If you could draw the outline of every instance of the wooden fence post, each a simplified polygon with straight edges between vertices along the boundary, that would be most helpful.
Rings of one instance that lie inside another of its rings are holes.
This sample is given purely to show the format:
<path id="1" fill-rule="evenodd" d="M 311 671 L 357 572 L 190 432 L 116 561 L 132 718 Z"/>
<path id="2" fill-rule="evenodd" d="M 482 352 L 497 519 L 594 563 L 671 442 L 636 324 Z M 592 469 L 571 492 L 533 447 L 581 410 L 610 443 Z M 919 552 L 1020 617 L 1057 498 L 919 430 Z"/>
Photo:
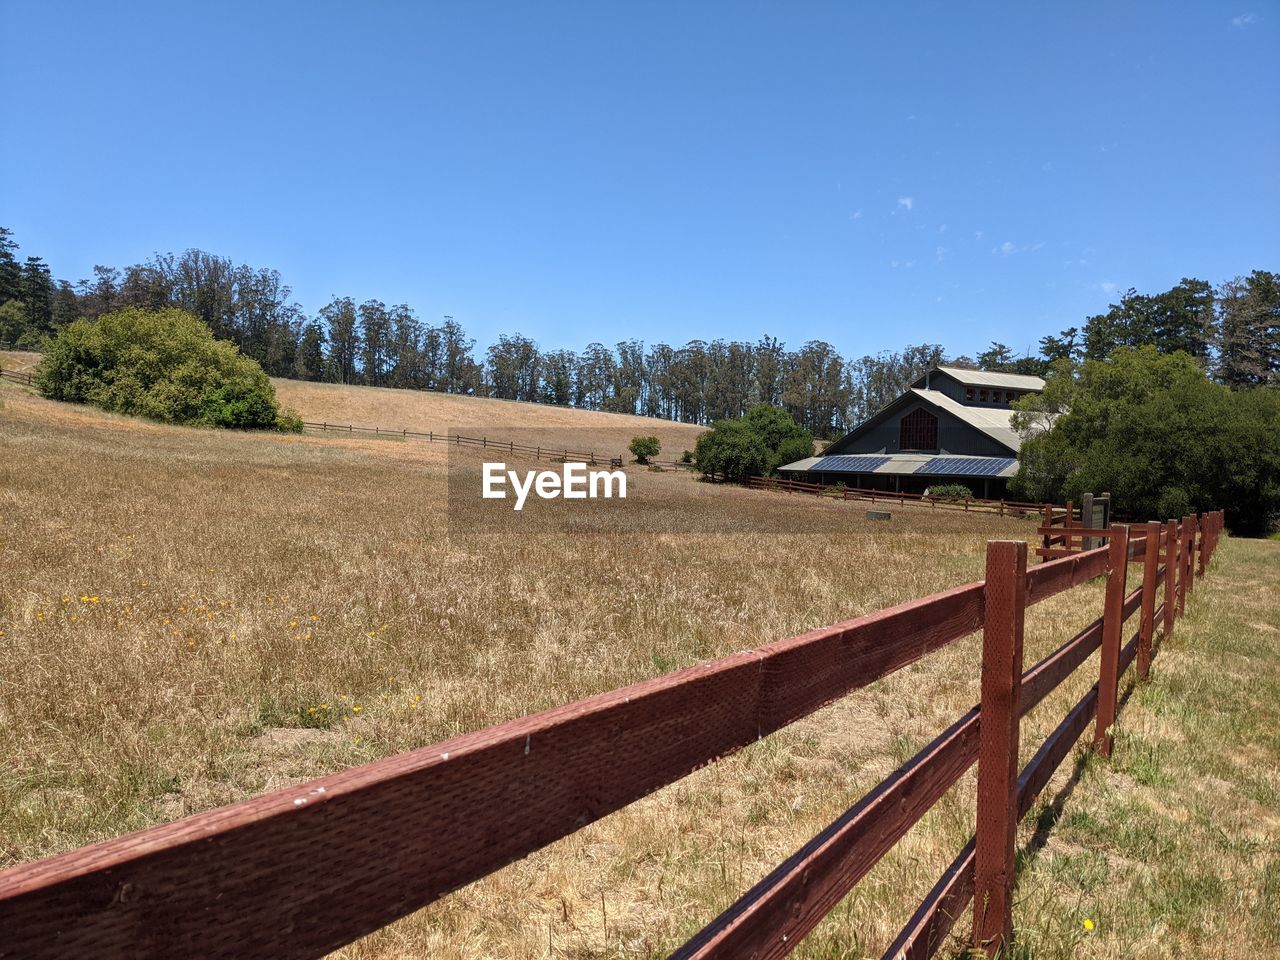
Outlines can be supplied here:
<path id="1" fill-rule="evenodd" d="M 1110 757 L 1112 750 L 1111 728 L 1115 720 L 1118 694 L 1119 664 L 1127 575 L 1129 528 L 1125 525 L 1116 525 L 1109 541 L 1108 568 L 1105 599 L 1097 714 L 1093 745 L 1103 756 Z"/>
<path id="2" fill-rule="evenodd" d="M 1196 587 L 1196 515 L 1188 512 L 1187 519 L 1187 536 L 1183 545 L 1184 553 L 1183 562 L 1187 571 L 1187 589 L 1183 592 L 1189 596 Z"/>
<path id="3" fill-rule="evenodd" d="M 1176 615 L 1181 617 L 1185 609 L 1186 579 L 1186 538 L 1188 525 L 1185 517 L 1178 523 L 1177 552 L 1178 550 L 1176 564 L 1177 570 Z"/>
<path id="4" fill-rule="evenodd" d="M 1200 528 L 1200 534 L 1198 539 L 1197 562 L 1197 576 L 1202 578 L 1205 574 L 1207 563 L 1208 541 L 1212 522 L 1210 513 L 1202 514 L 1203 523 Z"/>
<path id="5" fill-rule="evenodd" d="M 1154 620 L 1158 569 L 1160 558 L 1160 539 L 1162 526 L 1157 520 L 1146 523 L 1146 536 L 1144 557 L 1140 636 L 1137 657 L 1138 678 L 1145 680 L 1149 674 L 1155 625 Z"/>
<path id="6" fill-rule="evenodd" d="M 986 562 L 985 607 L 981 688 L 974 887 L 973 943 L 993 957 L 1011 944 L 1017 790 L 1020 702 L 1026 593 L 1026 543 L 1022 541 L 996 541 L 988 543 Z"/>
<path id="7" fill-rule="evenodd" d="M 1164 558 L 1165 564 L 1163 630 L 1163 638 L 1167 639 L 1173 633 L 1176 607 L 1176 590 L 1177 566 L 1176 561 L 1177 539 L 1177 521 L 1170 519 L 1165 525 L 1165 541 Z"/>
<path id="8" fill-rule="evenodd" d="M 1184 520 L 1184 529 L 1182 567 L 1184 576 L 1183 583 L 1183 596 L 1179 612 L 1184 613 L 1186 602 L 1194 588 L 1194 566 L 1192 560 L 1195 538 L 1195 531 L 1193 515 L 1188 515 Z"/>

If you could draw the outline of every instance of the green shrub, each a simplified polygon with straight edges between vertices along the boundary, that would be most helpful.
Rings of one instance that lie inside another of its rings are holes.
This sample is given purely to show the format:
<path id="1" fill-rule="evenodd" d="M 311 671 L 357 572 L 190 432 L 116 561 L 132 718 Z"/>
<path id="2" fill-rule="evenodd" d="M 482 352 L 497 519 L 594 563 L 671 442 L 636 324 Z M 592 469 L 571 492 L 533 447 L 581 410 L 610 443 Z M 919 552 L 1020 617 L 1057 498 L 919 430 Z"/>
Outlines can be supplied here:
<path id="1" fill-rule="evenodd" d="M 700 435 L 695 445 L 695 459 L 697 467 L 704 475 L 732 481 L 741 481 L 751 476 L 767 474 L 770 469 L 770 453 L 760 435 L 745 424 L 744 420 L 726 420 L 716 422 L 712 429 Z"/>
<path id="2" fill-rule="evenodd" d="M 110 411 L 171 423 L 245 429 L 301 430 L 298 415 L 280 412 L 270 380 L 255 361 L 240 354 L 235 344 L 215 339 L 209 329 L 196 317 L 177 309 L 150 311 L 131 308 L 93 320 L 77 320 L 60 329 L 50 341 L 34 380 L 41 394 L 52 399 L 91 404 Z"/>
<path id="3" fill-rule="evenodd" d="M 739 481 L 754 475 L 774 474 L 779 466 L 812 456 L 814 444 L 811 434 L 802 428 L 781 408 L 760 404 L 740 419 L 716 421 L 711 430 L 699 437 L 694 454 L 697 467 L 704 475 L 722 477 L 727 480 Z"/>
<path id="4" fill-rule="evenodd" d="M 1165 488 L 1160 494 L 1158 501 L 1157 518 L 1176 519 L 1182 518 L 1193 512 L 1190 498 L 1185 490 L 1177 487 Z"/>
<path id="5" fill-rule="evenodd" d="M 690 450 L 684 450 L 679 461 L 682 463 L 689 464 L 694 462 L 694 453 Z"/>
<path id="6" fill-rule="evenodd" d="M 629 447 L 630 452 L 635 456 L 637 463 L 648 464 L 651 459 L 660 453 L 660 442 L 656 436 L 636 436 L 631 441 Z"/>
<path id="7" fill-rule="evenodd" d="M 943 484 L 928 488 L 928 495 L 935 498 L 946 500 L 957 500 L 972 499 L 974 495 L 970 489 L 962 484 Z"/>
<path id="8" fill-rule="evenodd" d="M 275 426 L 278 431 L 286 433 L 294 433 L 299 434 L 303 432 L 304 425 L 301 416 L 291 408 L 280 407 L 278 412 Z"/>
<path id="9" fill-rule="evenodd" d="M 1019 457 L 1019 473 L 1009 484 L 1013 495 L 1040 502 L 1080 501 L 1086 491 L 1111 491 L 1115 510 L 1141 520 L 1179 518 L 1191 512 L 1224 509 L 1232 533 L 1264 534 L 1280 520 L 1280 391 L 1268 386 L 1235 391 L 1209 380 L 1198 361 L 1183 353 L 1164 355 L 1149 346 L 1139 349 L 1119 348 L 1107 360 L 1054 368 L 1042 394 L 1030 394 L 1015 405 L 1014 427 L 1025 435 Z"/>

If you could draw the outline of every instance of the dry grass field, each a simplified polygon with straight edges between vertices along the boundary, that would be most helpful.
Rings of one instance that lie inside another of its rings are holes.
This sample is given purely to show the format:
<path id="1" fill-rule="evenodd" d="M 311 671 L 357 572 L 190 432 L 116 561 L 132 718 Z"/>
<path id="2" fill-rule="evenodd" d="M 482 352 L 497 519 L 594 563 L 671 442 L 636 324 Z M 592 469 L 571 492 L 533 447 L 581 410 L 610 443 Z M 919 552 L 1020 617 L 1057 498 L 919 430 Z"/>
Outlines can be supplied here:
<path id="1" fill-rule="evenodd" d="M 1029 536 L 1031 522 L 896 506 L 891 523 L 868 524 L 860 506 L 705 485 L 685 474 L 636 472 L 637 511 L 664 511 L 664 522 L 644 531 L 619 514 L 591 534 L 449 533 L 445 515 L 445 450 L 427 444 L 232 433 L 165 427 L 44 401 L 10 382 L 0 382 L 0 866 L 61 852 L 982 577 L 985 540 Z M 1114 764 L 1087 763 L 1046 846 L 1026 861 L 1017 921 L 1038 956 L 1255 956 L 1275 951 L 1277 890 L 1278 612 L 1280 544 L 1226 543 L 1154 674 L 1124 708 Z M 341 957 L 663 957 L 977 699 L 979 640 L 973 636 L 352 946 Z M 805 958 L 876 957 L 972 830 L 973 775 L 967 776 L 796 952 Z M 283 401 L 313 419 L 429 429 L 434 425 L 501 430 L 570 411 L 351 388 L 279 383 Z M 1101 611 L 1101 587 L 1093 584 L 1037 606 L 1028 621 L 1028 659 L 1038 659 Z M 1028 756 L 1090 682 L 1088 666 L 1028 718 L 1023 747 Z M 625 446 L 638 420 L 592 415 L 588 428 Z M 751 521 L 807 534 L 697 532 L 710 516 L 721 531 Z M 299 863 L 299 882 L 343 864 Z M 682 444 L 685 428 L 655 424 L 654 433 Z M 1250 709 L 1271 728 L 1255 732 Z"/>
<path id="2" fill-rule="evenodd" d="M 454 396 L 419 391 L 342 385 L 276 379 L 272 381 L 282 403 L 303 413 L 306 420 L 336 424 L 480 435 L 487 432 L 496 438 L 520 441 L 530 432 L 543 436 L 548 445 L 555 445 L 557 438 L 564 438 L 562 445 L 607 456 L 626 456 L 629 440 L 636 435 L 657 435 L 662 445 L 661 459 L 678 459 L 684 450 L 692 450 L 703 427 L 661 420 L 495 399 Z"/>

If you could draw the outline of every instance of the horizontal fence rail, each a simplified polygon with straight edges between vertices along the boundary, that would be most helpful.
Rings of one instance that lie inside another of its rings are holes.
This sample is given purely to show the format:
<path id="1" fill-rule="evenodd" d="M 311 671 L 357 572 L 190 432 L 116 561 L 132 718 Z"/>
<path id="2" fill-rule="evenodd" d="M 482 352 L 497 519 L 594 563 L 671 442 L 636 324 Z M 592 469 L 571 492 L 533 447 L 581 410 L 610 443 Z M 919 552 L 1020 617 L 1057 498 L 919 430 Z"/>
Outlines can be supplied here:
<path id="1" fill-rule="evenodd" d="M 30 372 L 4 369 L 0 369 L 0 378 L 6 379 L 27 385 L 33 384 L 34 380 L 34 374 Z"/>
<path id="2" fill-rule="evenodd" d="M 620 456 L 598 457 L 594 451 L 584 451 L 558 447 L 526 444 L 484 436 L 473 437 L 450 433 L 425 432 L 399 428 L 368 427 L 324 422 L 303 421 L 304 429 L 325 434 L 371 436 L 375 438 L 413 440 L 473 448 L 554 461 L 586 462 L 593 465 L 607 461 L 611 466 L 620 467 L 624 465 L 624 458 Z M 648 465 L 679 469 L 694 469 L 694 463 L 678 460 L 661 460 L 650 457 Z"/>
<path id="3" fill-rule="evenodd" d="M 406 428 L 392 429 L 307 421 L 303 421 L 304 429 L 327 434 L 332 433 L 344 435 L 443 443 L 458 447 L 478 448 L 511 455 L 531 456 L 535 458 L 562 461 L 584 462 L 594 465 L 601 462 L 594 451 L 582 451 L 550 446 L 538 446 L 486 437 L 470 437 L 457 434 L 415 431 Z M 622 457 L 608 457 L 608 461 L 620 466 Z"/>
<path id="4" fill-rule="evenodd" d="M 926 504 L 934 508 L 963 510 L 967 512 L 990 512 L 1002 516 L 1026 516 L 1039 513 L 1047 508 L 1062 510 L 1046 504 L 999 499 L 937 497 L 928 495 L 815 483 L 772 477 L 753 476 L 747 479 L 746 485 L 752 489 L 799 493 L 846 501 L 862 500 L 873 502 L 904 505 L 908 503 Z"/>
<path id="5" fill-rule="evenodd" d="M 319 957 L 422 907 L 977 630 L 984 632 L 982 701 L 748 892 L 676 953 L 675 957 L 784 957 L 976 761 L 979 768 L 979 833 L 945 873 L 885 956 L 930 957 L 968 901 L 1008 903 L 1014 871 L 1008 836 L 1092 720 L 1096 749 L 1108 753 L 1119 678 L 1136 659 L 1140 677 L 1150 668 L 1156 624 L 1167 638 L 1196 577 L 1208 567 L 1222 527 L 1220 513 L 1147 526 L 1142 534 L 1142 585 L 1127 593 L 1128 528 L 1111 528 L 1109 545 L 1027 568 L 1025 542 L 991 543 L 987 579 L 219 809 L 0 872 L 0 958 L 108 957 Z M 1021 669 L 1021 630 L 1025 609 L 1101 575 L 1108 577 L 1104 614 L 1032 668 Z M 1100 678 L 1016 777 L 1018 721 L 1100 649 Z M 993 952 L 1008 938 L 1008 919 L 975 915 L 974 942 Z M 1140 628 L 1122 649 L 1119 642 L 1125 624 L 1136 612 Z M 1004 866 L 998 888 L 980 864 Z M 299 878 L 302 863 L 326 865 Z"/>

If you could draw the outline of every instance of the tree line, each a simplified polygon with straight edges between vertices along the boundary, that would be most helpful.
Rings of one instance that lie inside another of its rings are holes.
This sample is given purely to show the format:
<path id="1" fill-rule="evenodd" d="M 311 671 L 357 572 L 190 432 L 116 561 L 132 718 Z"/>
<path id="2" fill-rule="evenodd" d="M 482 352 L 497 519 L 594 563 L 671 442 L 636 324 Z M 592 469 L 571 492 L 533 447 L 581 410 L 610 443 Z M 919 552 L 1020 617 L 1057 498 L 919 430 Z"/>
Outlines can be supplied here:
<path id="1" fill-rule="evenodd" d="M 842 434 L 895 398 L 921 373 L 942 361 L 994 370 L 1043 374 L 1054 361 L 1104 358 L 1120 346 L 1153 346 L 1162 353 L 1185 350 L 1222 383 L 1234 388 L 1280 381 L 1280 277 L 1261 270 L 1214 287 L 1201 280 L 1183 280 L 1170 291 L 1148 297 L 1130 289 L 1108 312 L 1041 341 L 1040 355 L 1020 357 L 998 342 L 976 356 L 949 356 L 938 343 L 909 346 L 900 351 L 847 359 L 825 340 L 811 340 L 794 349 L 771 335 L 754 342 L 694 339 L 680 346 L 629 339 L 610 345 L 594 342 L 579 350 L 544 349 L 525 335 L 503 335 L 481 352 L 454 317 L 434 323 L 421 320 L 409 305 L 337 296 L 309 317 L 276 270 L 235 264 L 231 259 L 191 248 L 180 255 L 166 254 L 121 269 L 96 265 L 91 278 L 74 283 L 55 279 L 41 257 L 20 258 L 11 232 L 0 226 L 0 343 L 39 348 L 52 333 L 79 317 L 90 319 L 125 309 L 181 309 L 199 318 L 217 338 L 231 341 L 272 375 L 308 380 L 430 390 L 635 414 L 701 424 L 740 417 L 761 403 L 781 407 L 804 429 L 822 439 Z"/>

